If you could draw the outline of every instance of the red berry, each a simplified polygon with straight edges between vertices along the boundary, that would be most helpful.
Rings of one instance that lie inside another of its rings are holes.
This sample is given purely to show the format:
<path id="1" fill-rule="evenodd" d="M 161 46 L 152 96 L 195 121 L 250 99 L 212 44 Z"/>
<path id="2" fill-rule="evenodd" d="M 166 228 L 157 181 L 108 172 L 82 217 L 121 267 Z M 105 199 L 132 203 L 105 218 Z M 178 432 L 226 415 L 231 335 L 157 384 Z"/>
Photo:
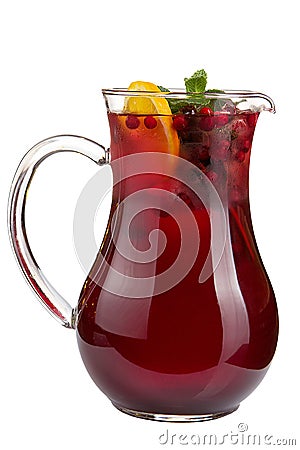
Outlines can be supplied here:
<path id="1" fill-rule="evenodd" d="M 206 173 L 206 174 L 209 180 L 213 183 L 215 183 L 217 181 L 218 177 L 218 175 L 215 171 L 211 170 Z"/>
<path id="2" fill-rule="evenodd" d="M 211 108 L 207 107 L 202 107 L 200 111 L 200 114 L 204 115 L 208 115 L 209 116 L 213 115 L 213 112 Z"/>
<path id="3" fill-rule="evenodd" d="M 245 152 L 244 152 L 241 150 L 240 150 L 236 153 L 235 157 L 239 162 L 243 162 L 245 159 Z"/>
<path id="4" fill-rule="evenodd" d="M 199 151 L 199 160 L 202 161 L 207 161 L 209 158 L 209 153 L 207 148 L 203 147 L 201 147 Z"/>
<path id="5" fill-rule="evenodd" d="M 125 122 L 127 127 L 127 128 L 131 129 L 135 129 L 139 127 L 140 121 L 138 117 L 133 115 L 128 115 Z"/>
<path id="6" fill-rule="evenodd" d="M 186 117 L 183 115 L 176 115 L 173 119 L 173 125 L 176 130 L 181 131 L 187 128 L 188 123 Z"/>
<path id="7" fill-rule="evenodd" d="M 200 129 L 204 130 L 205 131 L 211 131 L 214 127 L 214 117 L 212 116 L 205 116 L 199 118 L 199 125 Z"/>
<path id="8" fill-rule="evenodd" d="M 144 120 L 144 124 L 146 128 L 150 129 L 154 129 L 157 125 L 157 120 L 152 116 L 147 116 Z"/>
<path id="9" fill-rule="evenodd" d="M 251 145 L 251 141 L 248 139 L 246 139 L 245 141 L 244 139 L 242 151 L 245 153 L 247 153 L 250 149 Z"/>
<path id="10" fill-rule="evenodd" d="M 221 127 L 227 124 L 229 120 L 228 114 L 217 111 L 216 110 L 214 119 L 215 123 L 216 128 L 217 127 Z"/>

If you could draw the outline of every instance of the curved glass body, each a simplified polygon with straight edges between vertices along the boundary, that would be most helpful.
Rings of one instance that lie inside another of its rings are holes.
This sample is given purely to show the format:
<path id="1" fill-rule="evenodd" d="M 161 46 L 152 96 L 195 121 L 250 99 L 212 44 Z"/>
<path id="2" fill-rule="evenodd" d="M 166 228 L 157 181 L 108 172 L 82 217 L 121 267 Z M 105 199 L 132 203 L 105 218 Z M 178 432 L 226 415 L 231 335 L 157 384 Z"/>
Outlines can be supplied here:
<path id="1" fill-rule="evenodd" d="M 236 409 L 241 401 L 253 391 L 265 375 L 275 351 L 278 331 L 278 318 L 273 290 L 258 252 L 251 223 L 248 186 L 251 146 L 257 120 L 261 110 L 275 110 L 272 101 L 261 94 L 235 91 L 205 94 L 211 101 L 211 114 L 190 106 L 184 93 L 156 94 L 111 90 L 104 91 L 111 134 L 111 161 L 115 180 L 110 218 L 103 244 L 82 291 L 78 305 L 77 334 L 80 352 L 87 369 L 96 384 L 119 409 L 134 415 L 151 418 L 198 420 L 224 415 Z M 168 115 L 127 113 L 124 109 L 124 97 L 143 97 L 156 101 L 161 97 L 183 102 L 179 112 Z"/>

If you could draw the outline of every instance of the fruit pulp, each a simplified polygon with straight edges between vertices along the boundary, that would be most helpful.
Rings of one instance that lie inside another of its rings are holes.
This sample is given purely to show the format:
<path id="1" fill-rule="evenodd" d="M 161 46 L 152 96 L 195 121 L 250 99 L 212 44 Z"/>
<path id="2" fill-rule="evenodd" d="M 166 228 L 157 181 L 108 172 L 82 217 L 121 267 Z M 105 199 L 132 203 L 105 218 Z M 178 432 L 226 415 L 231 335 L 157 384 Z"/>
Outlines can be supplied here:
<path id="1" fill-rule="evenodd" d="M 250 151 L 258 113 L 249 111 L 209 115 L 187 111 L 167 118 L 177 131 L 180 144 L 179 156 L 187 160 L 211 181 L 219 195 L 225 214 L 227 235 L 224 250 L 220 262 L 206 281 L 199 283 L 199 277 L 212 243 L 211 213 L 187 186 L 172 177 L 155 174 L 143 174 L 125 178 L 114 186 L 111 217 L 100 253 L 109 265 L 104 268 L 98 256 L 82 291 L 78 307 L 77 337 L 82 358 L 93 380 L 118 408 L 125 408 L 136 411 L 172 415 L 214 414 L 232 410 L 255 389 L 265 375 L 275 350 L 278 330 L 277 312 L 273 290 L 260 258 L 252 229 L 248 193 L 248 179 Z M 187 205 L 196 222 L 200 237 L 200 246 L 194 262 L 186 275 L 167 291 L 143 298 L 126 297 L 114 293 L 112 269 L 134 278 L 157 277 L 173 265 L 180 251 L 183 234 L 186 248 L 191 249 L 195 246 L 187 214 L 182 210 L 179 214 L 179 226 L 173 215 L 180 201 Z M 162 117 L 158 115 L 147 116 L 135 115 L 129 120 L 126 114 L 109 113 L 112 161 L 129 154 L 145 152 L 170 152 L 167 139 L 160 125 Z M 131 221 L 127 236 L 128 210 L 122 207 L 122 202 L 141 189 L 145 206 L 149 200 L 148 188 L 156 188 L 155 195 L 171 193 L 162 204 L 162 208 L 149 208 L 138 213 Z M 165 234 L 165 249 L 151 262 L 131 261 L 127 238 L 142 253 L 149 249 L 149 234 L 158 229 Z"/>

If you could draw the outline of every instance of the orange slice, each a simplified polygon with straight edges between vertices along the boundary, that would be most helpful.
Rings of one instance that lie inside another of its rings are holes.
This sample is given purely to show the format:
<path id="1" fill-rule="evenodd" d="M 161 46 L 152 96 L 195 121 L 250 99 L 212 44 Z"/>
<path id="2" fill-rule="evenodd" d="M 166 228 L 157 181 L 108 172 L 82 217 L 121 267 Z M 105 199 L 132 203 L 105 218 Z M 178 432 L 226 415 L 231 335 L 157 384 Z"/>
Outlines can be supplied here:
<path id="1" fill-rule="evenodd" d="M 124 112 L 129 114 L 148 115 L 154 115 L 159 124 L 156 130 L 152 137 L 160 143 L 156 147 L 160 151 L 172 154 L 178 156 L 179 152 L 179 140 L 177 132 L 173 126 L 172 115 L 169 105 L 166 99 L 162 97 L 151 96 L 151 92 L 161 92 L 159 88 L 153 83 L 141 81 L 135 81 L 130 84 L 128 91 L 145 91 L 145 95 L 146 96 L 129 96 L 125 98 Z M 143 133 L 150 133 L 155 130 L 145 130 L 144 128 Z M 146 92 L 150 92 L 148 97 Z"/>

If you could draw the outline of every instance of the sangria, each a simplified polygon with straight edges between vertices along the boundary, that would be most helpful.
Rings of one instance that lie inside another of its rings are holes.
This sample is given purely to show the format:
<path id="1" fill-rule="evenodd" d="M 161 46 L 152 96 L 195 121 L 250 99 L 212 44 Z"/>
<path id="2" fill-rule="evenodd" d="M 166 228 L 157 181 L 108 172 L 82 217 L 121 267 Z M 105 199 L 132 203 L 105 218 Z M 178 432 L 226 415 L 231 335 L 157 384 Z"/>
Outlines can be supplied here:
<path id="1" fill-rule="evenodd" d="M 79 302 L 77 331 L 79 348 L 86 367 L 94 381 L 119 409 L 130 414 L 151 418 L 215 417 L 233 411 L 239 404 L 259 383 L 265 374 L 275 350 L 277 338 L 277 313 L 274 294 L 257 249 L 251 223 L 248 192 L 249 161 L 254 130 L 259 114 L 257 110 L 242 110 L 230 100 L 210 101 L 209 107 L 185 104 L 174 114 L 140 114 L 132 112 L 108 113 L 112 139 L 110 148 L 112 161 L 127 155 L 150 152 L 169 153 L 190 162 L 191 177 L 207 177 L 216 189 L 225 212 L 226 241 L 220 262 L 205 282 L 199 283 L 199 277 L 211 246 L 211 213 L 191 188 L 177 179 L 176 166 L 173 177 L 158 173 L 125 176 L 114 187 L 111 217 L 101 255 L 117 272 L 135 277 L 137 285 L 140 278 L 158 276 L 174 264 L 185 235 L 185 246 L 191 249 L 196 245 L 186 210 L 175 211 L 183 201 L 195 219 L 200 237 L 200 245 L 193 265 L 183 278 L 168 290 L 155 295 L 136 298 L 115 294 L 109 278 L 109 269 L 104 270 L 98 258 L 86 282 Z M 129 236 L 132 245 L 141 252 L 149 250 L 149 236 L 153 230 L 160 230 L 165 236 L 163 252 L 158 251 L 154 262 L 136 262 L 131 260 L 129 247 L 126 254 L 127 237 L 122 231 L 128 221 L 126 209 L 122 207 L 124 200 L 138 190 L 145 206 L 151 205 L 150 196 L 162 194 L 160 208 L 147 208 L 139 212 L 130 223 Z M 125 247 L 125 254 L 117 250 Z"/>

